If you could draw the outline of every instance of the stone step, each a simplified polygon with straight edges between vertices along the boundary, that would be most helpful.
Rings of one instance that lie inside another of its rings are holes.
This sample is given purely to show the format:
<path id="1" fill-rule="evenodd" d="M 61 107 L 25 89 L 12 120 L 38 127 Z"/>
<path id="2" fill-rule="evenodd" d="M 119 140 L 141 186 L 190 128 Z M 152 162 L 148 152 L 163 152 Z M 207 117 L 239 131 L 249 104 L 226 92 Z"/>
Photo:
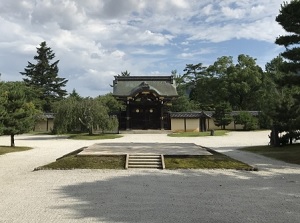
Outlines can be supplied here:
<path id="1" fill-rule="evenodd" d="M 162 169 L 164 165 L 163 166 L 162 155 L 150 154 L 131 154 L 133 155 L 128 154 L 127 156 L 126 163 L 126 168 L 149 168 Z"/>
<path id="2" fill-rule="evenodd" d="M 160 155 L 156 156 L 158 155 L 129 155 L 130 158 L 142 158 L 140 157 L 145 158 L 160 158 Z"/>
<path id="3" fill-rule="evenodd" d="M 128 165 L 128 168 L 162 168 L 162 166 L 160 165 Z"/>
<path id="4" fill-rule="evenodd" d="M 131 159 L 128 163 L 129 165 L 132 164 L 146 164 L 144 165 L 151 164 L 156 164 L 161 165 L 161 161 L 148 162 L 140 161 L 131 161 Z"/>

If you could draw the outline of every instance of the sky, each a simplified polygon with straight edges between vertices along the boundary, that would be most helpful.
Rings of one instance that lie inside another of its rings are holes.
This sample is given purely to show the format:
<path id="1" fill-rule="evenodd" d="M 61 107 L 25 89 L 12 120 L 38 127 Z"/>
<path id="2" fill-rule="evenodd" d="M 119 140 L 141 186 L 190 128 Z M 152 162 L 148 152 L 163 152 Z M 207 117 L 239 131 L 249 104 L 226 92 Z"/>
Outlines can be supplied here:
<path id="1" fill-rule="evenodd" d="M 59 60 L 59 76 L 69 80 L 66 87 L 68 93 L 74 89 L 83 97 L 89 96 L 93 97 L 112 92 L 111 86 L 115 76 L 126 70 L 133 76 L 144 76 L 171 75 L 171 70 L 177 70 L 177 74 L 183 74 L 186 64 L 194 64 L 201 63 L 205 66 L 212 65 L 220 56 L 232 56 L 235 61 L 238 55 L 245 54 L 257 59 L 257 64 L 264 68 L 265 64 L 280 54 L 284 49 L 274 43 L 277 36 L 286 34 L 281 27 L 275 20 L 283 0 L 156 0 L 0 0 L 0 81 L 20 81 L 25 77 L 20 74 L 30 62 L 35 63 L 36 48 L 44 40 L 56 55 L 54 61 Z"/>

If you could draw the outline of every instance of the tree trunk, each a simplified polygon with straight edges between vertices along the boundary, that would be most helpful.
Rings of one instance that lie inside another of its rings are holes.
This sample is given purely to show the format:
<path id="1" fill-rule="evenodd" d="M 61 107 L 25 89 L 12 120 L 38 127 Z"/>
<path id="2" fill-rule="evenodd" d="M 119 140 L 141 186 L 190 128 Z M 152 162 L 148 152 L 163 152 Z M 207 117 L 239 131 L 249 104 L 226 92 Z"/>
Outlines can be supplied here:
<path id="1" fill-rule="evenodd" d="M 90 127 L 89 130 L 89 134 L 90 136 L 93 135 L 93 127 Z"/>
<path id="2" fill-rule="evenodd" d="M 15 147 L 14 136 L 14 134 L 9 135 L 11 136 L 11 147 Z"/>
<path id="3" fill-rule="evenodd" d="M 279 132 L 277 126 L 273 126 L 271 133 L 270 140 L 270 144 L 273 146 L 278 147 L 280 146 L 279 135 L 278 137 Z"/>
<path id="4" fill-rule="evenodd" d="M 290 137 L 289 140 L 290 145 L 294 144 L 293 143 L 293 137 Z"/>

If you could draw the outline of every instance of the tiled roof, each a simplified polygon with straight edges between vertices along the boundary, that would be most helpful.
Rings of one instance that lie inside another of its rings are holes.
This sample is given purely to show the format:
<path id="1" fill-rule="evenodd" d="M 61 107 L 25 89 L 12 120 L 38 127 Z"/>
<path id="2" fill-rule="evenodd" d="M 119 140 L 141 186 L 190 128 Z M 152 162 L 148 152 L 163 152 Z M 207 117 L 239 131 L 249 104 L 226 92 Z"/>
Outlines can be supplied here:
<path id="1" fill-rule="evenodd" d="M 113 95 L 116 96 L 135 96 L 135 94 L 140 92 L 143 91 L 151 91 L 161 96 L 170 97 L 178 96 L 178 93 L 177 93 L 175 81 L 174 81 L 172 76 L 133 76 L 125 77 L 117 76 L 114 81 L 113 88 Z"/>
<path id="2" fill-rule="evenodd" d="M 214 112 L 215 111 L 197 111 L 193 112 L 171 112 L 169 113 L 171 118 L 199 118 L 204 117 L 211 118 L 213 116 Z M 244 111 L 242 112 L 247 112 L 254 116 L 258 116 L 260 112 L 258 111 Z M 231 116 L 237 116 L 241 111 L 232 111 L 231 114 Z"/>
<path id="3" fill-rule="evenodd" d="M 191 119 L 195 118 L 199 118 L 204 117 L 208 118 L 212 117 L 203 112 L 171 112 L 169 113 L 171 118 L 191 118 Z"/>
<path id="4" fill-rule="evenodd" d="M 252 116 L 258 116 L 260 112 L 261 111 L 232 111 L 231 114 L 233 116 L 237 116 L 239 113 L 244 112 L 250 113 Z"/>
<path id="5" fill-rule="evenodd" d="M 39 116 L 39 117 L 43 119 L 54 119 L 54 113 L 44 113 Z"/>

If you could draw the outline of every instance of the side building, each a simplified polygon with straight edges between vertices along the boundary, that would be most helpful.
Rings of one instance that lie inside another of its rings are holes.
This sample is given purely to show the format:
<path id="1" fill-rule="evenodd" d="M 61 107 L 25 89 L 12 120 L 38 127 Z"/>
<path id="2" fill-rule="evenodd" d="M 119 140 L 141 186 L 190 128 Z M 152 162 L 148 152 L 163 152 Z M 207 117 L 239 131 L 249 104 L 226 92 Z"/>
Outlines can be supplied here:
<path id="1" fill-rule="evenodd" d="M 170 112 L 171 126 L 171 130 L 174 132 L 202 132 L 210 130 L 216 130 L 221 129 L 221 126 L 217 126 L 216 127 L 215 122 L 213 117 L 214 111 L 198 111 L 193 112 Z M 229 114 L 231 115 L 233 119 L 231 123 L 226 126 L 227 131 L 228 130 L 242 130 L 244 129 L 244 125 L 236 123 L 233 118 L 238 115 L 242 111 L 233 111 Z M 258 117 L 260 112 L 258 111 L 243 111 L 248 113 L 254 117 Z"/>

